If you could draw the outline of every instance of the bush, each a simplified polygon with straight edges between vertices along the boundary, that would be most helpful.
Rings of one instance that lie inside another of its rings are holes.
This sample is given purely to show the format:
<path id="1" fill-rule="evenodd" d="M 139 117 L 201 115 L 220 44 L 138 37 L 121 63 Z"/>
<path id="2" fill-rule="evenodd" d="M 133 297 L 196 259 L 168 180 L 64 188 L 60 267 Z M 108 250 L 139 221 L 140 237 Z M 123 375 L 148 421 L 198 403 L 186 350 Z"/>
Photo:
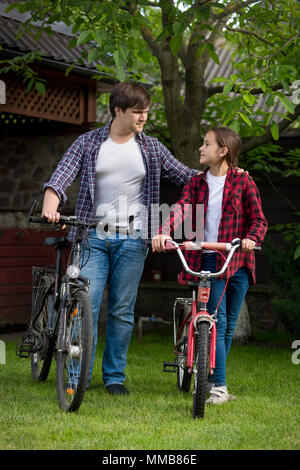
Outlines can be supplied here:
<path id="1" fill-rule="evenodd" d="M 273 288 L 273 293 L 271 303 L 271 309 L 281 320 L 287 330 L 296 335 L 300 335 L 300 258 L 294 259 L 294 246 L 287 245 L 283 247 L 279 247 L 272 242 L 267 238 L 264 244 L 264 252 L 267 258 L 269 270 L 269 278 Z"/>

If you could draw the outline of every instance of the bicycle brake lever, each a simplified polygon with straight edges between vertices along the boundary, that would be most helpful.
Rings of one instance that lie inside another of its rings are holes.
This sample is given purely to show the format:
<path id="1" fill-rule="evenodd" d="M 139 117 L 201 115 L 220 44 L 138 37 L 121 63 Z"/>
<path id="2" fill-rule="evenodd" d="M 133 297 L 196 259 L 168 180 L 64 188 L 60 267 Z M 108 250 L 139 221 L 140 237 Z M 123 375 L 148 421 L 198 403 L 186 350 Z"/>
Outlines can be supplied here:
<path id="1" fill-rule="evenodd" d="M 34 200 L 30 209 L 29 213 L 29 217 L 32 217 L 34 214 L 38 205 L 38 201 L 36 200 Z"/>

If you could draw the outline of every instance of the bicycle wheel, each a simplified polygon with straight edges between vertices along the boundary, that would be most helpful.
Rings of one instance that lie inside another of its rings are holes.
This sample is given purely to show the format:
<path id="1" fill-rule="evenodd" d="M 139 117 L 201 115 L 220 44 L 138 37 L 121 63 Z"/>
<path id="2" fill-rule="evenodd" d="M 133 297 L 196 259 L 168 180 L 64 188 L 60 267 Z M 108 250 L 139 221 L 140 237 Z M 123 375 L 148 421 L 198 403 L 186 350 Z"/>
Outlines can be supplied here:
<path id="1" fill-rule="evenodd" d="M 66 351 L 57 351 L 56 387 L 59 405 L 63 410 L 70 411 L 75 411 L 80 407 L 85 393 L 88 377 L 92 353 L 92 313 L 88 293 L 79 290 L 74 293 L 73 300 L 67 311 L 66 320 Z"/>
<path id="2" fill-rule="evenodd" d="M 188 329 L 186 325 L 183 329 L 181 337 L 178 342 L 180 346 L 176 348 L 180 351 L 177 357 L 177 387 L 181 390 L 185 392 L 189 392 L 191 383 L 192 374 L 188 370 L 186 366 L 187 343 L 187 339 Z M 180 315 L 178 326 L 180 325 L 184 318 L 184 311 L 183 309 Z"/>
<path id="3" fill-rule="evenodd" d="M 52 359 L 54 342 L 51 333 L 51 326 L 52 320 L 50 317 L 51 307 L 53 303 L 53 299 L 52 288 L 49 289 L 49 282 L 51 286 L 51 278 L 44 278 L 40 278 L 38 292 L 35 301 L 32 316 L 32 326 L 39 336 L 37 346 L 36 344 L 37 351 L 30 353 L 32 378 L 36 381 L 45 381 L 47 378 L 50 370 Z"/>
<path id="4" fill-rule="evenodd" d="M 199 322 L 198 326 L 198 330 L 195 336 L 195 353 L 194 376 L 193 410 L 193 417 L 204 417 L 207 388 L 208 370 L 209 362 L 208 346 L 209 348 L 209 326 L 208 322 Z"/>

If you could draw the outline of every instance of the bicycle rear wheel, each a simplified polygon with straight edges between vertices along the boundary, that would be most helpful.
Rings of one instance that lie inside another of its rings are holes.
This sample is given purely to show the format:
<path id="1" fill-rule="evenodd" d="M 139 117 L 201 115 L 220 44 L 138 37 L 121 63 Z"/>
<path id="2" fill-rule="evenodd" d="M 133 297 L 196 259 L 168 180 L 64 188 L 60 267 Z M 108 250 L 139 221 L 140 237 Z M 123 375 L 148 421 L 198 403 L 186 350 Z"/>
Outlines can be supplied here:
<path id="1" fill-rule="evenodd" d="M 70 411 L 75 411 L 80 407 L 85 393 L 91 361 L 92 351 L 92 313 L 88 294 L 80 290 L 74 293 L 73 301 L 67 311 L 66 318 L 67 325 L 66 328 L 66 349 L 63 351 L 57 351 L 56 386 L 59 405 L 63 410 Z"/>
<path id="2" fill-rule="evenodd" d="M 193 417 L 204 417 L 205 410 L 205 406 L 207 390 L 207 385 L 209 361 L 209 326 L 208 322 L 199 322 L 198 326 L 198 330 L 195 336 L 195 353 L 194 376 L 193 410 Z"/>
<path id="3" fill-rule="evenodd" d="M 181 390 L 185 392 L 189 392 L 191 383 L 192 374 L 188 370 L 186 366 L 187 348 L 187 344 L 188 326 L 186 325 L 182 331 L 181 337 L 178 342 L 177 350 L 179 350 L 179 353 L 177 357 L 177 387 Z M 179 316 L 178 329 L 181 324 L 185 316 L 185 312 L 183 308 Z"/>
<path id="4" fill-rule="evenodd" d="M 189 392 L 190 388 L 192 375 L 188 370 L 186 366 L 186 355 L 187 341 L 186 339 L 185 343 L 182 348 L 182 352 L 177 356 L 178 367 L 177 368 L 177 385 L 179 389 L 185 392 Z"/>
<path id="5" fill-rule="evenodd" d="M 39 342 L 35 346 L 36 351 L 31 353 L 30 354 L 32 378 L 37 381 L 45 381 L 47 378 L 50 370 L 52 359 L 54 342 L 52 337 L 51 328 L 53 320 L 51 316 L 53 301 L 52 277 L 46 275 L 39 279 L 36 297 L 35 296 L 34 301 L 31 324 L 33 329 L 37 333 L 35 336 L 35 342 Z"/>

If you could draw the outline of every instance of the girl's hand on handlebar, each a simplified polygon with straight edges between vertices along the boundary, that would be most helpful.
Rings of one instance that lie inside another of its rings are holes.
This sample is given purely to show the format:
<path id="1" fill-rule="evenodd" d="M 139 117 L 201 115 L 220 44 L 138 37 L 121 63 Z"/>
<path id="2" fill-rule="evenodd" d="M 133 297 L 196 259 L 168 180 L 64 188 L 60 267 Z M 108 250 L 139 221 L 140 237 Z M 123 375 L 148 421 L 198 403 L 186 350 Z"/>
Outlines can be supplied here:
<path id="1" fill-rule="evenodd" d="M 249 239 L 243 239 L 241 243 L 241 247 L 242 251 L 244 251 L 248 252 L 252 251 L 255 245 L 255 242 L 253 240 Z"/>
<path id="2" fill-rule="evenodd" d="M 153 251 L 157 252 L 161 252 L 165 251 L 165 241 L 169 239 L 169 240 L 173 238 L 170 236 L 159 234 L 161 235 L 156 235 L 152 240 L 152 247 Z"/>

